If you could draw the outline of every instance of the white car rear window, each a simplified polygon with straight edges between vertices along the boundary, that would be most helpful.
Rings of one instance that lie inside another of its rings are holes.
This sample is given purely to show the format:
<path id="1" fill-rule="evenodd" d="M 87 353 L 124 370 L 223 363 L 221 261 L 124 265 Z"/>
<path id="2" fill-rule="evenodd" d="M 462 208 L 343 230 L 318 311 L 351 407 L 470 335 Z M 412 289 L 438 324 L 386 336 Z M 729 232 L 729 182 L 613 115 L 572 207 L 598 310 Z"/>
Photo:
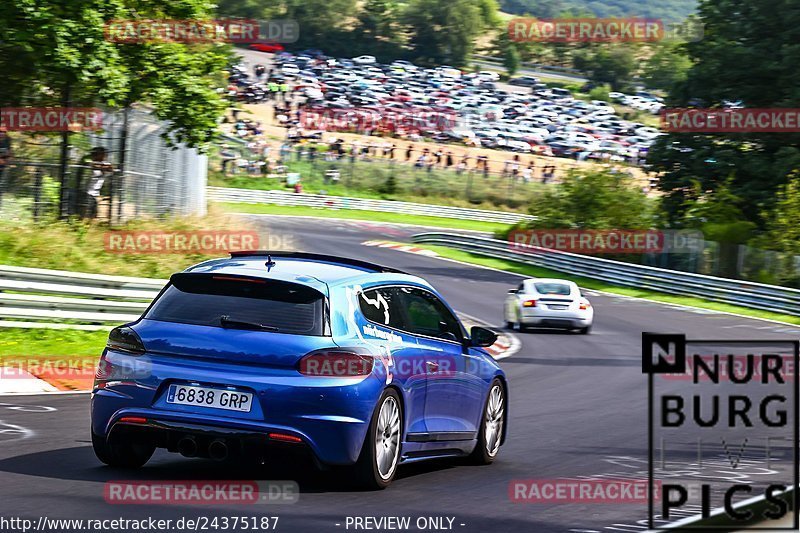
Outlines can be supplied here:
<path id="1" fill-rule="evenodd" d="M 571 291 L 571 286 L 563 283 L 547 282 L 534 283 L 534 287 L 539 294 L 546 295 L 570 295 Z"/>

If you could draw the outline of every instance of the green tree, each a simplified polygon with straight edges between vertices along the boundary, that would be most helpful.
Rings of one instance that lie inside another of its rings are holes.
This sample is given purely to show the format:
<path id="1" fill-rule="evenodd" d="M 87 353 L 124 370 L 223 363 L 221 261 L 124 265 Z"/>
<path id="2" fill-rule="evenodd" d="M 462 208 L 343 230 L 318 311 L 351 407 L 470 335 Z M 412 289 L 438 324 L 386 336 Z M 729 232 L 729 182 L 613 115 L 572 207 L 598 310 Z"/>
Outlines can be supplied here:
<path id="1" fill-rule="evenodd" d="M 504 67 L 508 75 L 512 76 L 518 71 L 520 64 L 520 58 L 519 45 L 525 43 L 519 43 L 512 41 L 506 28 L 502 28 L 495 39 L 491 42 L 491 47 L 493 54 L 502 57 Z"/>
<path id="2" fill-rule="evenodd" d="M 800 213 L 800 173 L 794 173 L 779 193 L 774 211 L 765 214 L 767 225 L 764 235 L 758 244 L 770 249 L 800 255 L 800 225 L 797 221 L 798 213 Z"/>
<path id="3" fill-rule="evenodd" d="M 699 6 L 699 17 L 705 28 L 703 40 L 685 44 L 692 65 L 685 79 L 671 91 L 668 103 L 670 107 L 720 107 L 727 101 L 740 102 L 747 108 L 800 108 L 800 70 L 796 68 L 800 49 L 800 15 L 795 0 L 753 0 L 745 3 L 728 0 L 704 0 Z M 704 191 L 715 191 L 731 177 L 730 190 L 745 201 L 742 207 L 743 218 L 764 227 L 763 214 L 769 212 L 775 204 L 777 193 L 787 182 L 789 175 L 800 167 L 800 133 L 719 133 L 711 134 L 672 133 L 660 137 L 647 159 L 661 175 L 660 182 L 665 210 L 672 221 L 680 221 L 694 196 L 694 182 Z"/>
<path id="4" fill-rule="evenodd" d="M 497 6 L 494 0 L 452 0 L 445 2 L 438 0 L 410 0 L 405 9 L 403 18 L 410 31 L 410 42 L 413 57 L 423 62 L 434 64 L 442 64 L 447 63 L 456 66 L 466 65 L 473 50 L 475 39 L 484 29 L 497 25 Z"/>
<path id="5" fill-rule="evenodd" d="M 673 43 L 659 43 L 655 52 L 645 62 L 642 74 L 642 78 L 647 88 L 669 91 L 678 84 L 686 81 L 691 62 L 682 45 Z"/>
<path id="6" fill-rule="evenodd" d="M 202 147 L 217 130 L 217 121 L 224 107 L 221 96 L 214 90 L 223 83 L 222 70 L 229 55 L 229 45 L 127 44 L 113 42 L 104 35 L 106 21 L 134 18 L 200 19 L 209 18 L 214 6 L 209 0 L 186 0 L 172 4 L 151 0 L 20 0 L 0 11 L 0 68 L 11 82 L 0 84 L 0 107 L 14 105 L 81 107 L 99 106 L 112 110 L 128 106 L 135 102 L 146 101 L 160 118 L 169 120 L 172 140 Z M 60 176 L 61 191 L 60 214 L 64 214 L 64 195 L 70 133 L 61 133 Z"/>
<path id="7" fill-rule="evenodd" d="M 397 57 L 400 53 L 402 41 L 402 36 L 399 26 L 400 7 L 396 0 L 366 0 L 361 7 L 357 16 L 358 21 L 354 33 L 356 40 L 361 51 L 372 54 L 383 60 L 387 60 Z"/>
<path id="8" fill-rule="evenodd" d="M 615 90 L 622 90 L 628 85 L 637 64 L 633 49 L 629 46 L 620 44 L 616 45 L 598 45 L 580 48 L 573 53 L 573 63 L 576 69 L 586 72 L 590 80 L 600 84 L 608 84 Z"/>
<path id="9" fill-rule="evenodd" d="M 620 229 L 650 229 L 654 223 L 654 204 L 627 174 L 604 170 L 572 171 L 562 183 L 548 189 L 531 203 L 530 212 L 538 218 L 529 225 L 534 228 Z"/>
<path id="10" fill-rule="evenodd" d="M 299 40 L 296 44 L 297 48 L 308 47 L 314 47 L 322 49 L 331 54 L 346 54 L 352 50 L 352 20 L 356 15 L 356 0 L 284 0 L 282 9 L 275 15 L 284 18 L 293 19 L 298 23 L 300 30 Z"/>

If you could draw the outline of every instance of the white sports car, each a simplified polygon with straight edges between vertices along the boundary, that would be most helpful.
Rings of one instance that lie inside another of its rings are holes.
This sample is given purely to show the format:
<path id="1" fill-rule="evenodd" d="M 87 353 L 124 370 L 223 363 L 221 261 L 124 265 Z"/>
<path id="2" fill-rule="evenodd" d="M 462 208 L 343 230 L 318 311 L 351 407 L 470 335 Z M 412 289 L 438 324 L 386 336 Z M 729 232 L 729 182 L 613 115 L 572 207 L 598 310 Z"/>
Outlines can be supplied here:
<path id="1" fill-rule="evenodd" d="M 583 297 L 576 283 L 566 280 L 558 279 L 533 278 L 524 280 L 516 289 L 510 289 L 504 305 L 504 318 L 507 328 L 523 330 L 527 327 L 556 328 L 577 330 L 583 334 L 590 333 L 593 321 L 593 309 L 589 301 Z"/>

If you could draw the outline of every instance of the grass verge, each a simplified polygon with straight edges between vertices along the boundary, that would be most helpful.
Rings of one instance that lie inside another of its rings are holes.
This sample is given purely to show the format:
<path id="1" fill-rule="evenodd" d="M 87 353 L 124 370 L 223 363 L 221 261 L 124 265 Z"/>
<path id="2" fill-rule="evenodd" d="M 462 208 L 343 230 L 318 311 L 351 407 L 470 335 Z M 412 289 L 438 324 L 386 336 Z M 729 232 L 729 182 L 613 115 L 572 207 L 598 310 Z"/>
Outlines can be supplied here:
<path id="1" fill-rule="evenodd" d="M 671 304 L 676 304 L 770 320 L 800 325 L 800 317 L 796 316 L 764 311 L 717 302 L 694 297 L 677 296 L 650 290 L 619 286 L 592 279 L 574 276 L 548 269 L 514 262 L 509 260 L 486 257 L 443 246 L 423 245 L 421 247 L 435 251 L 442 257 L 516 273 L 532 277 L 546 277 L 567 278 L 573 281 L 583 288 L 590 289 L 632 297 L 641 298 Z"/>
<path id="2" fill-rule="evenodd" d="M 61 358 L 65 359 L 99 357 L 108 336 L 108 332 L 102 331 L 89 331 L 54 329 L 2 328 L 0 332 L 0 366 L 4 362 L 11 362 L 31 358 L 52 359 Z"/>
<path id="3" fill-rule="evenodd" d="M 440 217 L 355 210 L 339 210 L 305 207 L 283 206 L 267 204 L 221 203 L 217 206 L 229 212 L 260 214 L 311 216 L 318 218 L 334 218 L 364 220 L 376 222 L 390 222 L 424 226 L 439 227 L 449 229 L 457 229 L 490 232 L 507 229 L 509 224 L 455 219 Z"/>
<path id="4" fill-rule="evenodd" d="M 17 223 L 10 221 L 0 221 L 0 264 L 5 265 L 152 278 L 166 278 L 173 273 L 204 260 L 229 255 L 223 250 L 212 250 L 207 253 L 158 252 L 138 253 L 109 250 L 106 245 L 106 239 L 110 229 L 106 223 L 49 220 L 38 223 Z M 115 227 L 113 231 L 155 231 L 164 233 L 202 231 L 256 231 L 256 227 L 229 215 L 216 213 L 200 218 L 171 218 L 132 222 L 119 227 Z"/>

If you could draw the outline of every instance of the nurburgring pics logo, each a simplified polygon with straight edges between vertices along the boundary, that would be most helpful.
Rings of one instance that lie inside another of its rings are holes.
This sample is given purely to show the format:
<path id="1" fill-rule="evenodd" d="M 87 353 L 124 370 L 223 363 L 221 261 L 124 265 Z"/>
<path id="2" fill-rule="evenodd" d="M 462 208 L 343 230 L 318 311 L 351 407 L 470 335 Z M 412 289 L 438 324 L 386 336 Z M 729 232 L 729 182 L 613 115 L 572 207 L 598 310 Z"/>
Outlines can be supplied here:
<path id="1" fill-rule="evenodd" d="M 293 20 L 219 19 L 121 19 L 108 21 L 104 26 L 105 40 L 116 43 L 184 43 L 182 44 L 219 42 L 244 44 L 263 43 L 295 43 L 299 37 L 299 24 Z"/>
<path id="2" fill-rule="evenodd" d="M 712 508 L 718 508 L 714 524 L 707 521 L 684 523 L 682 529 L 703 531 L 741 529 L 754 522 L 759 522 L 759 530 L 798 530 L 798 514 L 794 514 L 793 529 L 781 522 L 798 504 L 798 494 L 788 489 L 798 485 L 798 435 L 798 376 L 796 372 L 800 350 L 800 342 L 793 340 L 687 340 L 683 334 L 642 333 L 642 370 L 648 377 L 648 528 L 653 529 L 656 520 L 669 522 L 675 512 L 691 508 L 700 510 L 700 518 L 707 519 L 712 516 Z M 662 495 L 659 517 L 655 511 L 655 487 L 659 482 Z"/>
<path id="3" fill-rule="evenodd" d="M 744 133 L 751 132 L 774 133 L 793 133 L 800 132 L 800 108 L 775 108 L 769 109 L 743 108 L 737 109 L 665 108 L 660 112 L 661 126 L 662 131 L 677 133 Z"/>
<path id="4" fill-rule="evenodd" d="M 76 132 L 81 131 L 95 131 L 103 129 L 103 112 L 100 108 L 66 107 L 33 107 L 11 108 L 0 108 L 0 128 L 4 128 L 9 131 L 34 132 L 57 131 L 63 132 L 68 131 Z"/>

